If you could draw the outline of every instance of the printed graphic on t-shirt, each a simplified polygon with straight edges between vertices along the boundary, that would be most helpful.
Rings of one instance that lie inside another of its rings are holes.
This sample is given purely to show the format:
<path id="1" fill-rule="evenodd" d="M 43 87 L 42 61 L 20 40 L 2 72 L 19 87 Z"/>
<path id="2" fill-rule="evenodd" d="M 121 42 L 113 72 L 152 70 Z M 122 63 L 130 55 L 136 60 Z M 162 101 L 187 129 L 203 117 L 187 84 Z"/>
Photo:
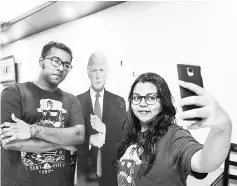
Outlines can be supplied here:
<path id="1" fill-rule="evenodd" d="M 55 169 L 60 168 L 65 166 L 65 151 L 62 149 L 57 149 L 52 151 L 46 152 L 39 154 L 23 152 L 21 152 L 21 157 L 23 164 L 24 164 L 27 171 L 37 171 L 42 174 L 47 174 L 51 173 Z M 63 110 L 62 102 L 56 100 L 48 99 L 41 99 L 40 102 L 40 108 L 37 108 L 37 111 L 41 113 L 41 117 L 39 123 L 38 121 L 37 125 L 50 127 L 51 128 L 63 128 L 64 126 L 64 118 L 62 114 L 67 112 L 64 108 Z"/>
<path id="2" fill-rule="evenodd" d="M 48 99 L 44 99 L 40 100 L 40 108 L 37 108 L 37 111 L 42 113 L 41 120 L 40 118 L 39 125 L 55 128 L 53 127 L 60 128 L 64 127 L 64 118 L 62 114 L 67 112 L 62 106 L 62 102 L 54 100 Z"/>
<path id="3" fill-rule="evenodd" d="M 126 151 L 122 157 L 119 161 L 119 171 L 117 177 L 118 182 L 118 186 L 135 186 L 134 178 L 136 177 L 142 162 L 139 157 L 139 155 L 143 152 L 143 148 L 141 146 L 137 151 L 137 145 L 135 144 L 130 146 L 129 146 Z"/>

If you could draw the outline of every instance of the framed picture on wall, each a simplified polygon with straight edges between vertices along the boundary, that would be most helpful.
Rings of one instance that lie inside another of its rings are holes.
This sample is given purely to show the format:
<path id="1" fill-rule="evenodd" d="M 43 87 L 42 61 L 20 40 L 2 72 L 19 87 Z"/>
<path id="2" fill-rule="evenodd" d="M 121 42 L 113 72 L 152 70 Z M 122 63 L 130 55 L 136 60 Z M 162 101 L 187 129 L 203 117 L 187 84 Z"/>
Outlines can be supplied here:
<path id="1" fill-rule="evenodd" d="M 14 56 L 10 56 L 2 58 L 0 60 L 1 65 L 0 82 L 2 84 L 7 84 L 16 83 L 17 81 L 17 72 L 15 60 Z"/>

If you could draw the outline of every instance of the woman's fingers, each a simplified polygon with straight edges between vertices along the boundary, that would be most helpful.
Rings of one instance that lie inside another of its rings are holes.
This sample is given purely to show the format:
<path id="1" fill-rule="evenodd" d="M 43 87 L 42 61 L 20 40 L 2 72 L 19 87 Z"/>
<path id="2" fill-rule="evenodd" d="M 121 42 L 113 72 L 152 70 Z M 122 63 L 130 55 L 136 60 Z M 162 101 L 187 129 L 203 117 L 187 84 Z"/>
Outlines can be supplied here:
<path id="1" fill-rule="evenodd" d="M 180 107 L 187 105 L 194 105 L 202 107 L 209 105 L 211 102 L 211 101 L 208 97 L 202 96 L 192 96 L 184 98 L 179 101 L 179 106 L 182 106 Z"/>
<path id="2" fill-rule="evenodd" d="M 200 96 L 208 95 L 208 93 L 201 87 L 195 84 L 187 82 L 181 81 L 179 81 L 179 85 L 182 87 L 187 89 L 195 93 Z"/>
<path id="3" fill-rule="evenodd" d="M 194 109 L 182 112 L 183 113 L 180 113 L 179 117 L 181 118 L 179 119 L 186 120 L 184 119 L 199 118 L 207 118 L 209 115 L 210 114 L 209 111 L 208 107 L 203 107 L 195 109 Z"/>

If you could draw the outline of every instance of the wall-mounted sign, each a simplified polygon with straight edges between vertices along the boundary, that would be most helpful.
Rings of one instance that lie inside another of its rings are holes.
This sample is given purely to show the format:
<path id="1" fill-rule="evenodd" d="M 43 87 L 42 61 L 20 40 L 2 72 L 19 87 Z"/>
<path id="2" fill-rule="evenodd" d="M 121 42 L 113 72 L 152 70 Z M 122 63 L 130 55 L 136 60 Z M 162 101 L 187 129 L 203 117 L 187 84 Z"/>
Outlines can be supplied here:
<path id="1" fill-rule="evenodd" d="M 141 74 L 140 73 L 136 72 L 133 72 L 133 77 L 137 77 Z"/>
<path id="2" fill-rule="evenodd" d="M 10 83 L 16 83 L 16 76 L 17 78 L 16 72 L 17 74 L 16 69 L 15 59 L 14 56 L 10 56 L 0 59 L 1 66 L 0 81 L 1 84 Z"/>

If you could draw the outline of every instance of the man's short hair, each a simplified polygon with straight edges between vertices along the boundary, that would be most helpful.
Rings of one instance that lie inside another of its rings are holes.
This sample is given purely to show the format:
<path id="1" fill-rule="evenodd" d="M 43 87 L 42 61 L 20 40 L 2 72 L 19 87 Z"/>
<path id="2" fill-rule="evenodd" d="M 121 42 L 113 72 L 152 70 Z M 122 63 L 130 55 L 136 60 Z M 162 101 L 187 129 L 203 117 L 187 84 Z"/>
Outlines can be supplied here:
<path id="1" fill-rule="evenodd" d="M 43 58 L 47 56 L 49 51 L 52 49 L 50 48 L 54 48 L 61 49 L 69 53 L 71 57 L 71 61 L 73 57 L 72 54 L 72 52 L 70 48 L 64 44 L 59 42 L 51 41 L 49 43 L 44 46 L 42 50 L 41 55 Z"/>

